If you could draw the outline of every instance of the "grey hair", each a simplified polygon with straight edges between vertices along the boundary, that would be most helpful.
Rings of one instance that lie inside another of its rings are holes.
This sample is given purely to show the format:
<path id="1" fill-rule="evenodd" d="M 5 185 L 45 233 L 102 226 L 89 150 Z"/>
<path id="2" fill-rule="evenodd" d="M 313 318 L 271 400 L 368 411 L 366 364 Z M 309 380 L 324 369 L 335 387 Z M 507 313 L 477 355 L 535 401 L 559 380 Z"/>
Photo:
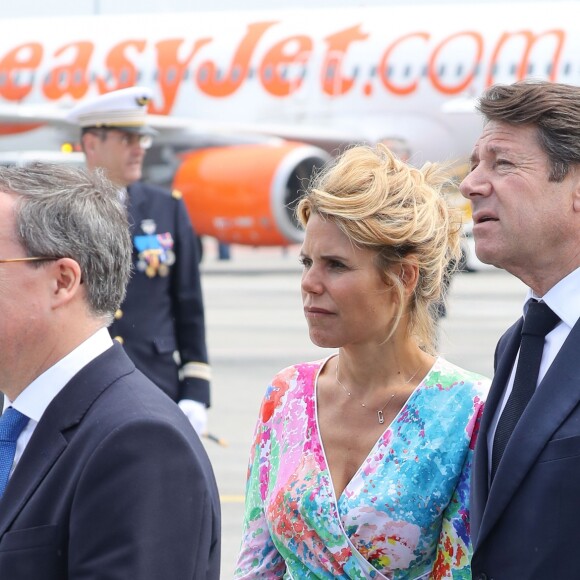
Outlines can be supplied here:
<path id="1" fill-rule="evenodd" d="M 79 264 L 90 312 L 95 316 L 105 318 L 107 325 L 112 322 L 114 314 L 124 299 L 132 265 L 132 243 L 129 231 L 126 210 L 120 198 L 118 189 L 107 179 L 102 171 L 89 172 L 85 169 L 41 163 L 33 163 L 20 167 L 0 167 L 0 190 L 16 195 L 15 214 L 16 234 L 19 242 L 29 256 L 67 258 L 75 260 Z M 34 262 L 35 267 L 43 267 L 44 262 Z"/>
<path id="2" fill-rule="evenodd" d="M 487 89 L 480 98 L 477 108 L 485 117 L 487 121 L 497 121 L 515 125 L 529 125 L 535 127 L 539 144 L 548 157 L 550 164 L 550 181 L 561 182 L 567 175 L 571 166 L 580 164 L 580 87 L 565 84 L 542 81 L 528 80 L 514 83 L 510 85 L 494 85 Z"/>

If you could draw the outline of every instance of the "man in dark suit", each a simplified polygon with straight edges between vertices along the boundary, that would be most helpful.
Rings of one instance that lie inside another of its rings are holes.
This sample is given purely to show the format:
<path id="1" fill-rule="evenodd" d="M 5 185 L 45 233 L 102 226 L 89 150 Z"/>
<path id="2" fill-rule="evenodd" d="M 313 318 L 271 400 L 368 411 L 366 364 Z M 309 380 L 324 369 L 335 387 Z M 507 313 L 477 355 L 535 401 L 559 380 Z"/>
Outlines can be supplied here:
<path id="1" fill-rule="evenodd" d="M 478 107 L 485 117 L 485 125 L 472 153 L 471 171 L 460 186 L 463 194 L 472 203 L 477 258 L 505 269 L 530 286 L 523 316 L 500 338 L 495 355 L 495 374 L 483 417 L 475 452 L 471 494 L 471 529 L 474 546 L 472 573 L 475 579 L 513 580 L 580 579 L 578 545 L 580 458 L 580 193 L 580 87 L 546 82 L 519 82 L 511 85 L 490 87 L 480 99 Z M 539 367 L 532 376 L 532 367 Z"/>
<path id="2" fill-rule="evenodd" d="M 204 310 L 199 268 L 199 243 L 179 192 L 171 192 L 140 181 L 144 157 L 156 133 L 147 123 L 147 107 L 152 93 L 145 87 L 132 87 L 107 93 L 81 103 L 69 112 L 68 119 L 81 127 L 81 141 L 89 169 L 103 169 L 109 178 L 117 185 L 127 204 L 133 244 L 134 271 L 127 289 L 127 295 L 110 328 L 111 336 L 120 341 L 136 366 L 178 404 L 199 434 L 203 435 L 207 429 L 207 409 L 210 404 L 210 370 L 206 345 Z"/>
<path id="3" fill-rule="evenodd" d="M 71 168 L 37 164 L 22 168 L 0 168 L 0 389 L 5 397 L 0 427 L 0 578 L 8 580 L 56 580 L 121 578 L 145 580 L 219 580 L 220 510 L 217 488 L 208 457 L 194 429 L 178 407 L 133 365 L 121 346 L 110 338 L 107 328 L 123 298 L 131 267 L 131 242 L 125 210 L 116 188 L 100 174 Z"/>

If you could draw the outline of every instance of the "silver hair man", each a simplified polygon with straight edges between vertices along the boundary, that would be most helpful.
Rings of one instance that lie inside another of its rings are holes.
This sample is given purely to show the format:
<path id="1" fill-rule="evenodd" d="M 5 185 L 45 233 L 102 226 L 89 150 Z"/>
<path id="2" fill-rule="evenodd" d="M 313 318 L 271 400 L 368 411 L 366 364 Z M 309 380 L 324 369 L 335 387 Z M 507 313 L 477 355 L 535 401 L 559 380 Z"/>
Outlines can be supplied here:
<path id="1" fill-rule="evenodd" d="M 48 258 L 68 257 L 75 260 L 80 266 L 86 291 L 86 299 L 91 312 L 96 316 L 106 318 L 108 325 L 123 299 L 130 274 L 132 244 L 129 232 L 125 208 L 119 198 L 117 188 L 99 171 L 94 172 L 62 165 L 36 163 L 22 167 L 0 167 L 0 190 L 10 192 L 18 196 L 15 220 L 18 239 L 29 256 Z M 41 268 L 44 262 L 39 260 L 36 264 Z"/>

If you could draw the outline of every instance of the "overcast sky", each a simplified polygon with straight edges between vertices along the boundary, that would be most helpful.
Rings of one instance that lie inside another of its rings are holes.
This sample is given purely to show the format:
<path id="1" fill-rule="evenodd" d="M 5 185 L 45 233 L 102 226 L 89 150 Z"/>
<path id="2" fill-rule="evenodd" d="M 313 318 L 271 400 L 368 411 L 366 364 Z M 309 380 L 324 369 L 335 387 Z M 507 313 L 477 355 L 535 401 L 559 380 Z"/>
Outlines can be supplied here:
<path id="1" fill-rule="evenodd" d="M 113 14 L 145 12 L 162 12 L 212 10 L 268 9 L 309 8 L 343 6 L 399 5 L 420 4 L 433 4 L 447 2 L 464 4 L 465 0 L 308 0 L 0 0 L 0 12 L 3 18 L 14 17 L 57 16 L 66 15 Z M 481 3 L 500 3 L 506 0 L 482 0 Z M 529 0 L 511 0 L 509 1 L 529 2 Z"/>

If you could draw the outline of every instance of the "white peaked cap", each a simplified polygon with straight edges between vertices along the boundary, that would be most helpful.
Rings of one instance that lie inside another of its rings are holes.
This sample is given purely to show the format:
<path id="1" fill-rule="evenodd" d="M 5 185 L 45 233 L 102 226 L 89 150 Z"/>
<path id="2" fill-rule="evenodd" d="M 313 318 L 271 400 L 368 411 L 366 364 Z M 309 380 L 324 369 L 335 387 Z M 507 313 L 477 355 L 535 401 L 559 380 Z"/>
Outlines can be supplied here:
<path id="1" fill-rule="evenodd" d="M 126 131 L 138 133 L 156 135 L 156 131 L 147 125 L 147 115 L 148 105 L 152 97 L 152 92 L 148 87 L 135 86 L 106 93 L 80 103 L 71 109 L 67 115 L 67 120 L 71 123 L 78 125 L 82 128 L 94 127 L 101 128 L 116 128 Z"/>

